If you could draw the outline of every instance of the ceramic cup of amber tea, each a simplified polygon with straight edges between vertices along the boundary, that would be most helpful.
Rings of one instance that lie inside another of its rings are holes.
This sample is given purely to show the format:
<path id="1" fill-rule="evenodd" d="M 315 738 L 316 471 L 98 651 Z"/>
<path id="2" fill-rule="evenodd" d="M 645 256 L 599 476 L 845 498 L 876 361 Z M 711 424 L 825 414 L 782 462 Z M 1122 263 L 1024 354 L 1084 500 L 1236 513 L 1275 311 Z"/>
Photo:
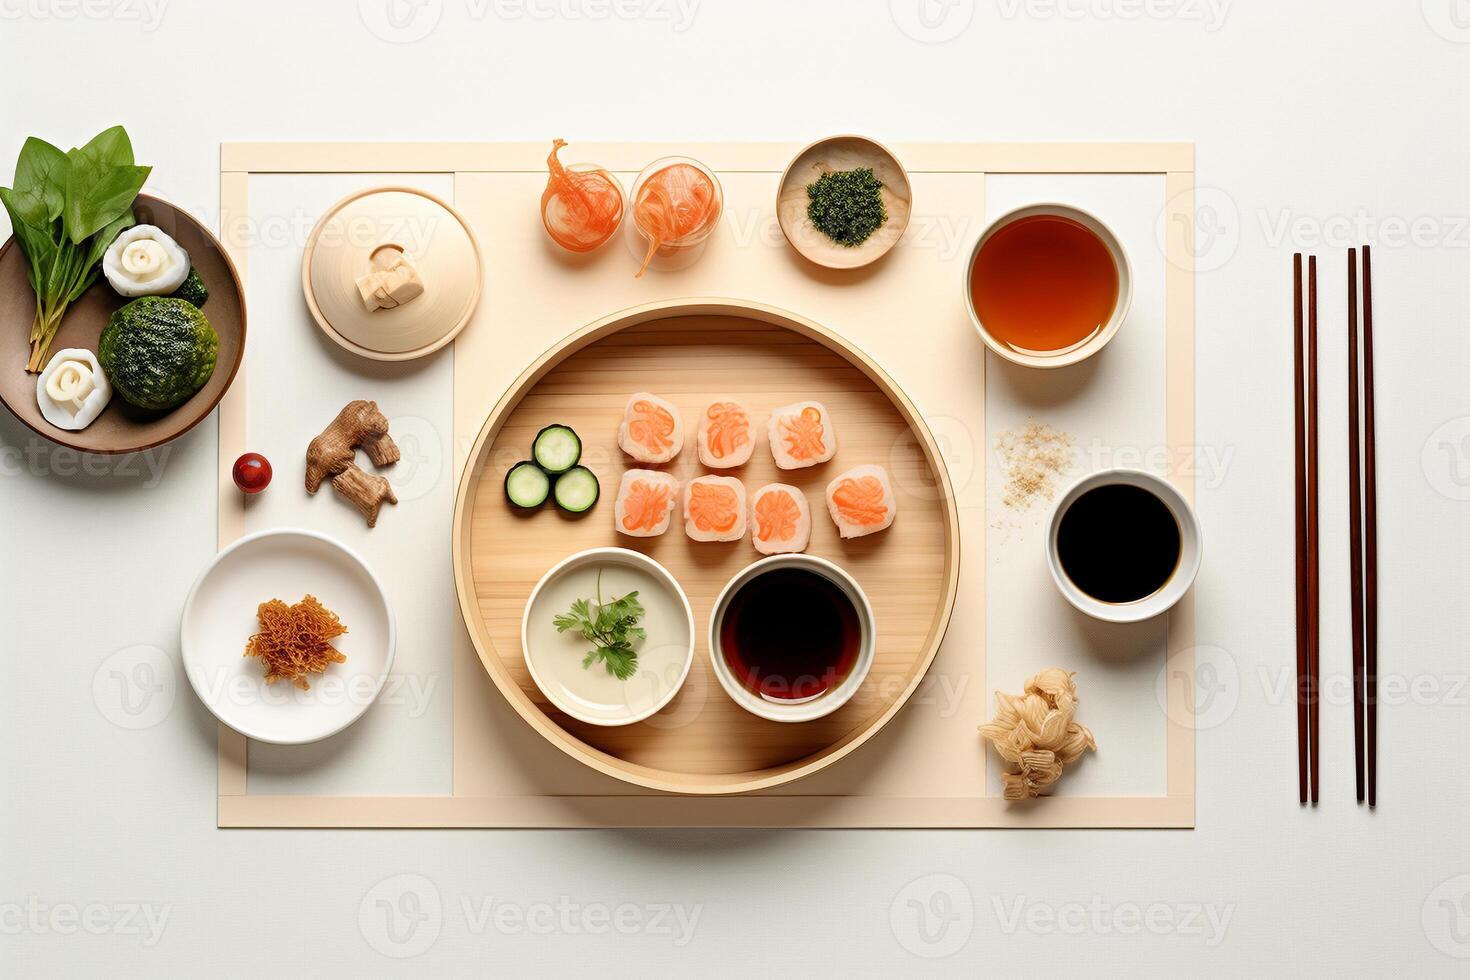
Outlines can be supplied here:
<path id="1" fill-rule="evenodd" d="M 810 721 L 831 714 L 853 697 L 870 669 L 874 658 L 876 635 L 872 607 L 854 577 L 830 561 L 803 553 L 770 556 L 746 567 L 727 584 L 715 602 L 710 624 L 709 647 L 715 674 L 730 697 L 752 714 L 781 723 Z"/>
<path id="2" fill-rule="evenodd" d="M 964 277 L 964 298 L 974 326 L 992 352 L 1010 361 L 1027 367 L 1056 368 L 1078 363 L 1098 352 L 1116 335 L 1128 312 L 1131 299 L 1131 272 L 1125 251 L 1111 231 L 1093 215 L 1070 205 L 1042 202 L 1011 211 L 991 223 L 974 244 Z"/>
<path id="3" fill-rule="evenodd" d="M 1108 469 L 1083 478 L 1063 495 L 1051 514 L 1047 536 L 1047 560 L 1052 577 L 1064 597 L 1077 609 L 1095 618 L 1113 622 L 1138 622 L 1165 613 L 1188 592 L 1198 573 L 1202 557 L 1202 536 L 1198 520 L 1190 504 L 1169 481 L 1142 470 Z"/>

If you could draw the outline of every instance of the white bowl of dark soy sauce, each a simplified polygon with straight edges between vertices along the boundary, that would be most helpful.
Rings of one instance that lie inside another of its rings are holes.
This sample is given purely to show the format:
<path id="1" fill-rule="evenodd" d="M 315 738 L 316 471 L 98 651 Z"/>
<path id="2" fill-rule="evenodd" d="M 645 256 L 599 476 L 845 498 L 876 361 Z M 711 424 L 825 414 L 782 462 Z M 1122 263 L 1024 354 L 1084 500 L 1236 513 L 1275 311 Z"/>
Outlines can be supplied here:
<path id="1" fill-rule="evenodd" d="M 780 554 L 757 560 L 734 577 L 717 598 L 710 622 L 709 645 L 713 670 L 722 687 L 736 703 L 755 715 L 777 722 L 804 722 L 827 716 L 849 701 L 865 680 L 875 657 L 876 631 L 872 607 L 862 588 L 848 572 L 830 561 L 808 554 Z"/>
<path id="2" fill-rule="evenodd" d="M 1108 469 L 1086 476 L 1064 494 L 1052 512 L 1047 533 L 1047 559 L 1051 575 L 1062 595 L 1078 610 L 1100 620 L 1122 623 L 1144 621 L 1168 611 L 1186 594 L 1195 581 L 1202 559 L 1202 535 L 1197 517 L 1185 497 L 1167 480 L 1142 470 Z"/>

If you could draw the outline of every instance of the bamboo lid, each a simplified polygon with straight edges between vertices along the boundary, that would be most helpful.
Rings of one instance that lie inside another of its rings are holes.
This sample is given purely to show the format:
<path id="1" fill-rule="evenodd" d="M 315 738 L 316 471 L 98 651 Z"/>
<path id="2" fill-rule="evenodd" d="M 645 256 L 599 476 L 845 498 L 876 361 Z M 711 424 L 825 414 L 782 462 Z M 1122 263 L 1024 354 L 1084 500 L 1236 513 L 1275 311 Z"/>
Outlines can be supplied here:
<path id="1" fill-rule="evenodd" d="M 388 361 L 413 359 L 443 347 L 469 322 L 481 292 L 481 261 L 475 237 L 465 220 L 448 204 L 425 191 L 404 187 L 386 187 L 359 191 L 334 204 L 318 221 L 307 242 L 301 263 L 305 299 L 319 327 L 338 343 L 364 357 Z"/>

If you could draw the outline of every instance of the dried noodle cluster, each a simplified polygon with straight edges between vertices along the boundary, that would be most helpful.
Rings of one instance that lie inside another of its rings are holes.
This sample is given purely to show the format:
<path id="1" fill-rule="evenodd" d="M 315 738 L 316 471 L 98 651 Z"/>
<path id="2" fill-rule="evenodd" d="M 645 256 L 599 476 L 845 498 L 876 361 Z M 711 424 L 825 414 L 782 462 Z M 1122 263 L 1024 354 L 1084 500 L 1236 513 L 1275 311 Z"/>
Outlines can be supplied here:
<path id="1" fill-rule="evenodd" d="M 1004 774 L 1004 799 L 1015 801 L 1038 796 L 1061 776 L 1065 767 L 1078 760 L 1087 749 L 1096 751 L 1097 745 L 1090 730 L 1073 721 L 1078 704 L 1075 674 L 1055 667 L 1042 671 L 1026 682 L 1024 694 L 1019 696 L 997 691 L 998 715 L 989 723 L 978 727 L 982 737 L 990 741 L 1011 769 Z"/>
<path id="2" fill-rule="evenodd" d="M 288 680 L 301 690 L 309 690 L 306 674 L 324 672 L 328 664 L 345 662 L 346 656 L 331 646 L 331 640 L 348 632 L 337 615 L 323 606 L 314 596 L 308 594 L 299 603 L 288 605 L 278 598 L 259 604 L 257 615 L 261 631 L 249 637 L 244 655 L 259 657 L 266 669 L 265 681 L 270 684 L 278 680 Z"/>

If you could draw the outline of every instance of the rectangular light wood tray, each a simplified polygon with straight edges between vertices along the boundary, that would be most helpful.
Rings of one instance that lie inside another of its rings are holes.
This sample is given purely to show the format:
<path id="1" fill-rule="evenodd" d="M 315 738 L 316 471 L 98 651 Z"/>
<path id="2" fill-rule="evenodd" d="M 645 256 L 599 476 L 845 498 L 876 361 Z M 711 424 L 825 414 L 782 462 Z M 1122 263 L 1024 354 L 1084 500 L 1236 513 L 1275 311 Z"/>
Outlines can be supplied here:
<path id="1" fill-rule="evenodd" d="M 1162 370 L 1159 427 L 1171 461 L 1186 459 L 1194 446 L 1193 197 L 1192 144 L 899 144 L 892 147 L 912 176 L 915 214 L 903 243 L 865 271 L 832 272 L 811 267 L 786 245 L 774 221 L 775 186 L 798 144 L 573 144 L 568 160 L 599 162 L 629 184 L 645 163 L 669 154 L 696 156 L 719 174 L 727 196 L 724 223 L 695 264 L 635 280 L 635 248 L 615 240 L 588 261 L 568 262 L 547 243 L 535 211 L 545 179 L 546 143 L 230 143 L 222 146 L 220 233 L 250 289 L 252 175 L 417 175 L 452 179 L 453 203 L 476 231 L 485 261 L 484 297 L 474 319 L 445 356 L 453 357 L 453 477 L 456 483 L 473 439 L 492 406 L 522 370 L 563 336 L 605 314 L 652 301 L 698 296 L 734 296 L 792 310 L 848 338 L 884 367 L 939 433 L 970 432 L 970 471 L 957 485 L 962 532 L 960 598 L 946 639 L 919 694 L 871 742 L 826 770 L 784 787 L 740 797 L 693 798 L 640 790 L 567 759 L 517 717 L 488 679 L 460 623 L 454 624 L 452 792 L 444 795 L 291 795 L 251 793 L 246 739 L 219 726 L 219 825 L 223 827 L 626 827 L 638 826 L 825 827 L 1190 827 L 1194 826 L 1193 596 L 1169 614 L 1148 678 L 1163 677 L 1151 751 L 1161 751 L 1162 793 L 1087 794 L 1086 762 L 1073 792 L 1016 806 L 999 798 L 998 761 L 979 741 L 974 727 L 991 716 L 995 688 L 1019 691 L 1024 675 L 987 676 L 987 546 L 999 523 L 987 493 L 986 378 L 1000 370 L 971 329 L 960 297 L 969 246 L 995 212 L 987 209 L 987 180 L 1003 175 L 1150 177 L 1158 186 L 1148 219 L 1159 228 L 1157 276 L 1141 278 L 1157 316 L 1139 315 L 1140 330 L 1156 330 L 1157 360 L 1143 359 L 1141 370 Z M 267 368 L 249 360 L 220 410 L 219 534 L 222 547 L 246 531 L 245 510 L 228 474 L 232 460 L 247 448 L 248 374 Z M 1086 723 L 1091 669 L 1087 652 L 1057 662 L 1078 671 Z M 316 330 L 304 312 L 298 324 L 254 322 L 254 330 Z M 1181 466 L 1168 474 L 1192 500 L 1193 471 Z M 291 494 L 295 468 L 277 463 L 278 493 Z M 362 397 L 372 397 L 376 370 L 362 362 Z M 328 417 L 336 406 L 314 405 L 302 391 L 299 409 Z M 422 546 L 450 554 L 448 538 Z M 299 281 L 284 281 L 270 288 L 299 291 Z"/>

